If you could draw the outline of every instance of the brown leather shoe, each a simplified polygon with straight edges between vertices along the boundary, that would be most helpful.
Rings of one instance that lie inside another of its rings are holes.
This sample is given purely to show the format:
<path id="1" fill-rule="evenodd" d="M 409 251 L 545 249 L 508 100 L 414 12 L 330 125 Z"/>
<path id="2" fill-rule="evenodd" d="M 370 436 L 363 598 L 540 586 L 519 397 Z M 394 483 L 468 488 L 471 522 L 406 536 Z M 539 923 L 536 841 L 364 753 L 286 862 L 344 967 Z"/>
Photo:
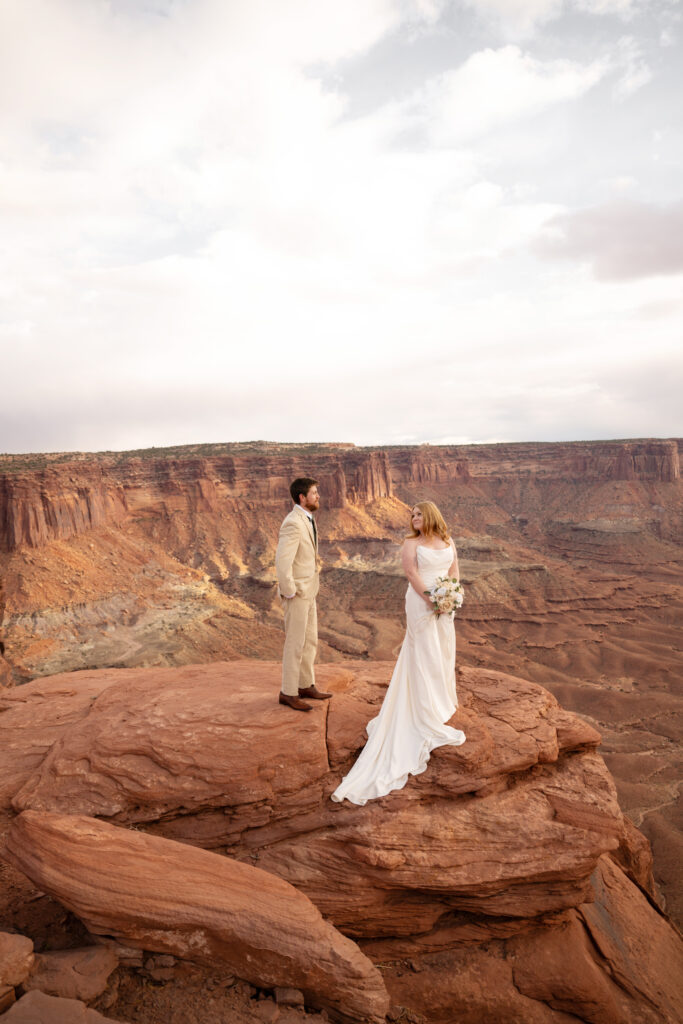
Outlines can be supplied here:
<path id="1" fill-rule="evenodd" d="M 307 712 L 311 710 L 310 706 L 296 696 L 290 695 L 280 692 L 279 697 L 279 703 L 290 707 L 296 710 Z"/>
<path id="2" fill-rule="evenodd" d="M 319 691 L 315 685 L 303 689 L 299 687 L 299 697 L 301 698 L 323 700 L 331 698 L 332 693 Z"/>

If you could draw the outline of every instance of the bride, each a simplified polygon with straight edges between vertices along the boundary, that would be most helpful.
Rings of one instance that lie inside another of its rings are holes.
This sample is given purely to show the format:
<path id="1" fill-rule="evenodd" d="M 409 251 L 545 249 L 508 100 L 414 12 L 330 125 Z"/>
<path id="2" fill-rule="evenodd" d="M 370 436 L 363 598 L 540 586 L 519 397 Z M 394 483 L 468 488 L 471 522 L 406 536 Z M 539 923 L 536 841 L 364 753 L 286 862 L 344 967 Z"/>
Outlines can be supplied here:
<path id="1" fill-rule="evenodd" d="M 411 514 L 412 533 L 403 542 L 402 563 L 409 585 L 406 595 L 406 634 L 379 715 L 367 724 L 368 741 L 351 770 L 331 796 L 334 801 L 348 800 L 358 806 L 403 787 L 409 776 L 425 772 L 431 751 L 441 745 L 459 745 L 465 742 L 465 733 L 445 724 L 457 709 L 455 677 L 455 635 L 452 614 L 436 614 L 426 592 L 440 576 L 459 576 L 457 553 L 439 509 L 430 501 L 416 503 Z"/>

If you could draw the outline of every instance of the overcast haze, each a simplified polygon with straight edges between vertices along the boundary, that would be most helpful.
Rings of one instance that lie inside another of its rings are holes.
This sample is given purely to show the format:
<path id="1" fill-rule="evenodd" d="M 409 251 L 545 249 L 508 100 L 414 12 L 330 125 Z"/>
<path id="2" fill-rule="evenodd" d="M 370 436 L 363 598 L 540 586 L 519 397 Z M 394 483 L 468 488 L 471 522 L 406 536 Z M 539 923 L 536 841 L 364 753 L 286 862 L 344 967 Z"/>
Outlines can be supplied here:
<path id="1" fill-rule="evenodd" d="M 683 386 L 683 5 L 677 0 L 4 0 L 0 5 L 0 348 L 3 384 L 0 405 L 0 452 L 98 450 L 254 439 L 348 441 L 360 444 L 589 439 L 680 435 Z"/>

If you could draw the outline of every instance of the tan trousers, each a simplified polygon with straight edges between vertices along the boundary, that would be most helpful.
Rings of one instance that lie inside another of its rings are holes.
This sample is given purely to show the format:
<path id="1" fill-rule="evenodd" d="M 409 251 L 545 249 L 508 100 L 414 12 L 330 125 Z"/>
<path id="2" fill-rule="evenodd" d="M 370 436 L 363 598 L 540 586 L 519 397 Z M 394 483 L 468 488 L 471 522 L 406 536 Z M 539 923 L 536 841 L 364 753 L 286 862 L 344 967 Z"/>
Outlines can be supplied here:
<path id="1" fill-rule="evenodd" d="M 317 611 L 315 598 L 305 599 L 298 595 L 290 599 L 283 599 L 285 624 L 285 641 L 283 653 L 282 678 L 282 692 L 292 696 L 298 695 L 299 688 L 306 688 L 315 684 L 314 665 L 318 642 L 317 625 Z"/>

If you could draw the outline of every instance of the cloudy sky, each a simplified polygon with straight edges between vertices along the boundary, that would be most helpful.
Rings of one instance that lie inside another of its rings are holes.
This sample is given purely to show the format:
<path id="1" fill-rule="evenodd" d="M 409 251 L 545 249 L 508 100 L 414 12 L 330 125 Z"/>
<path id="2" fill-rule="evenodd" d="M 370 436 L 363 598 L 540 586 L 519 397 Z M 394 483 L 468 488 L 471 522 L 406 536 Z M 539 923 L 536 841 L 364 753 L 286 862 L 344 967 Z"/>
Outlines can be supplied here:
<path id="1" fill-rule="evenodd" d="M 0 452 L 101 450 L 249 439 L 351 441 L 360 444 L 590 439 L 680 435 L 683 385 L 683 2 L 668 0 L 4 0 L 0 5 L 0 368 Z"/>

